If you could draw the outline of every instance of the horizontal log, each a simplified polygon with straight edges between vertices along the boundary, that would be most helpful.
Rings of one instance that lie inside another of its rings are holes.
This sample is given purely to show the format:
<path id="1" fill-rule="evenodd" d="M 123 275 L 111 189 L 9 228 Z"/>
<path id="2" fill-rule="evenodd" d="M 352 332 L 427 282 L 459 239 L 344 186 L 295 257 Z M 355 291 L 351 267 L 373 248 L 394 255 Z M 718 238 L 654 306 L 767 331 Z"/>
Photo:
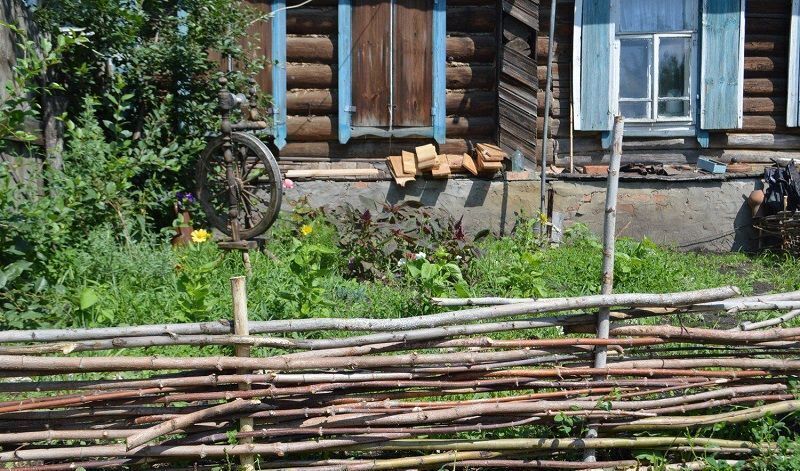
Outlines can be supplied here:
<path id="1" fill-rule="evenodd" d="M 763 114 L 784 113 L 786 110 L 786 98 L 758 97 L 745 97 L 743 101 L 744 113 L 753 114 Z"/>
<path id="2" fill-rule="evenodd" d="M 787 89 L 787 80 L 784 78 L 745 78 L 744 83 L 744 92 L 745 96 L 782 96 L 786 95 Z"/>
<path id="3" fill-rule="evenodd" d="M 330 116 L 287 116 L 287 127 L 288 139 L 294 141 L 325 141 L 337 139 L 338 120 Z M 449 117 L 446 121 L 446 134 L 451 137 L 463 137 L 473 135 L 491 135 L 494 131 L 494 119 L 490 117 Z"/>
<path id="4" fill-rule="evenodd" d="M 415 147 L 431 143 L 433 140 L 417 139 L 389 140 L 378 139 L 353 139 L 347 144 L 343 145 L 336 141 L 314 142 L 288 142 L 280 152 L 280 158 L 291 160 L 295 158 L 344 159 L 371 159 L 382 162 L 388 155 L 400 155 L 402 150 L 413 151 Z M 486 136 L 476 136 L 465 139 L 448 138 L 444 144 L 438 146 L 438 152 L 449 154 L 459 154 L 472 151 L 478 142 L 494 142 L 493 138 Z"/>
<path id="5" fill-rule="evenodd" d="M 725 135 L 714 135 L 711 142 L 715 147 L 735 149 L 757 149 L 780 150 L 795 150 L 800 149 L 800 135 L 783 134 L 761 133 L 748 134 L 746 133 L 729 133 Z"/>
<path id="6" fill-rule="evenodd" d="M 334 114 L 337 104 L 336 90 L 322 89 L 295 89 L 287 92 L 287 113 L 298 115 L 315 115 Z M 448 115 L 469 116 L 489 116 L 494 114 L 495 102 L 495 92 L 485 90 L 448 90 L 446 96 L 446 111 Z"/>
<path id="7" fill-rule="evenodd" d="M 287 62 L 294 62 L 334 63 L 336 59 L 336 35 L 326 35 L 324 36 L 291 36 L 287 38 L 286 50 Z M 494 35 L 488 34 L 461 36 L 451 36 L 446 39 L 446 55 L 449 61 L 466 62 L 492 62 L 496 53 L 496 43 Z"/>
<path id="8" fill-rule="evenodd" d="M 334 67 L 328 64 L 287 63 L 287 89 L 325 89 L 334 87 Z M 477 64 L 475 65 L 451 65 L 446 68 L 446 85 L 448 89 L 491 89 L 495 81 L 494 66 L 485 64 Z"/>
<path id="9" fill-rule="evenodd" d="M 335 5 L 311 8 L 306 7 L 287 10 L 286 29 L 288 34 L 302 35 L 313 34 L 335 34 L 337 29 L 337 10 Z M 494 5 L 485 6 L 452 6 L 447 8 L 446 16 L 447 32 L 476 33 L 492 33 L 495 27 L 496 9 Z"/>
<path id="10" fill-rule="evenodd" d="M 776 73 L 784 72 L 787 66 L 787 62 L 785 58 L 779 57 L 745 57 L 744 64 L 744 70 L 745 74 L 755 75 L 759 74 Z"/>
<path id="11" fill-rule="evenodd" d="M 312 62 L 331 63 L 335 62 L 336 54 L 336 36 L 288 36 L 286 42 L 286 58 L 287 62 Z"/>

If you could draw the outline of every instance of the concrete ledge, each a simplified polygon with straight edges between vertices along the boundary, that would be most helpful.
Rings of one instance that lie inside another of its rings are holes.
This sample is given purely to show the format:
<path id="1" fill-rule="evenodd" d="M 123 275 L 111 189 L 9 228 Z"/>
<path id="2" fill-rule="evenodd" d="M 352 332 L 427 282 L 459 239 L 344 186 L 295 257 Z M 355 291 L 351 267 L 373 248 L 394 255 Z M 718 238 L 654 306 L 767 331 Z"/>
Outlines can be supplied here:
<path id="1" fill-rule="evenodd" d="M 751 249 L 755 244 L 749 209 L 744 198 L 761 184 L 757 178 L 746 179 L 689 181 L 638 180 L 621 182 L 618 206 L 617 235 L 638 238 L 646 236 L 658 243 L 672 245 L 685 250 L 729 251 Z M 539 208 L 539 183 L 531 180 L 513 181 L 451 179 L 447 180 L 418 180 L 401 189 L 389 181 L 336 182 L 332 181 L 297 181 L 295 188 L 286 192 L 284 209 L 291 209 L 289 202 L 305 195 L 313 206 L 335 207 L 347 203 L 364 209 L 372 203 L 396 204 L 402 201 L 419 201 L 426 205 L 443 208 L 457 218 L 463 216 L 467 230 L 472 234 L 487 228 L 497 233 L 508 233 L 514 224 L 515 214 L 536 215 Z M 553 193 L 553 210 L 562 214 L 566 225 L 582 222 L 599 235 L 602 230 L 605 196 L 605 179 L 586 181 L 552 181 L 548 187 Z"/>

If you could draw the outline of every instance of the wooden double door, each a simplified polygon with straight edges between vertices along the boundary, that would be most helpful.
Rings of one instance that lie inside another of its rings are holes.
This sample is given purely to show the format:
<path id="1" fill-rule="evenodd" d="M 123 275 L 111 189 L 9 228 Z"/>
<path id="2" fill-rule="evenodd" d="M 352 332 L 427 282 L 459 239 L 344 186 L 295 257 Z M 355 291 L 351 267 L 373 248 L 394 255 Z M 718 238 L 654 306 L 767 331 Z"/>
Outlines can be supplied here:
<path id="1" fill-rule="evenodd" d="M 352 0 L 352 106 L 352 126 L 393 130 L 399 128 L 428 127 L 432 125 L 433 80 L 432 75 L 433 0 Z"/>

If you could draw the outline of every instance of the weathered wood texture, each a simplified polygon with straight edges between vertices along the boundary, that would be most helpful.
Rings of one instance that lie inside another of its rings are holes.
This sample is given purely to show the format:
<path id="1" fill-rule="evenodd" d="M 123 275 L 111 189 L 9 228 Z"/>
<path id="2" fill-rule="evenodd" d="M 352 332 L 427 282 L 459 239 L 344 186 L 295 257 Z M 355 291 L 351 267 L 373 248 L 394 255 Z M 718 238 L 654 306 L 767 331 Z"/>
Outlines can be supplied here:
<path id="1" fill-rule="evenodd" d="M 538 2 L 527 0 L 510 0 L 502 2 L 502 29 L 498 37 L 501 42 L 498 84 L 498 144 L 509 153 L 520 150 L 527 159 L 534 160 L 536 152 L 537 87 L 536 36 L 539 22 L 538 15 Z"/>
<path id="2" fill-rule="evenodd" d="M 316 0 L 311 4 L 287 10 L 287 120 L 288 144 L 279 154 L 282 164 L 305 159 L 374 159 L 377 163 L 386 157 L 431 141 L 424 139 L 383 139 L 370 137 L 353 139 L 346 146 L 337 143 L 337 85 L 336 81 L 337 43 L 337 2 L 333 0 Z M 438 147 L 440 152 L 457 154 L 471 150 L 474 142 L 495 142 L 497 131 L 497 99 L 498 13 L 501 9 L 500 3 L 488 3 L 482 0 L 447 0 L 446 83 L 447 143 Z M 431 0 L 397 0 L 395 14 L 395 58 L 393 122 L 395 126 L 429 126 L 431 122 L 432 90 L 431 83 Z M 357 46 L 353 50 L 354 125 L 383 126 L 388 122 L 388 2 L 381 0 L 354 0 L 352 37 Z M 531 8 L 531 0 L 512 0 L 507 3 L 517 16 L 537 20 L 538 8 Z M 537 70 L 534 62 L 524 70 L 535 84 Z M 369 71 L 386 67 L 385 81 Z M 535 34 L 530 39 L 528 55 L 535 53 Z M 526 120 L 531 129 L 535 125 L 535 118 Z M 530 105 L 535 113 L 535 91 Z"/>
<path id="3" fill-rule="evenodd" d="M 252 60 L 264 60 L 265 66 L 255 78 L 261 90 L 268 94 L 272 94 L 272 61 L 270 60 L 272 53 L 272 34 L 271 21 L 267 19 L 262 21 L 258 21 L 250 25 L 247 30 L 247 33 L 240 42 L 242 46 Z M 245 0 L 245 4 L 249 7 L 256 10 L 261 13 L 269 13 L 270 9 L 270 2 L 267 0 Z M 214 51 L 210 51 L 210 56 L 212 59 L 218 61 L 222 70 L 227 70 L 228 66 L 228 59 Z M 239 65 L 234 63 L 232 68 L 236 69 Z"/>
<path id="4" fill-rule="evenodd" d="M 392 126 L 430 126 L 432 122 L 431 110 L 433 101 L 432 72 L 432 50 L 433 0 L 399 0 L 395 2 L 396 10 L 394 27 L 395 35 L 394 75 L 395 95 L 393 106 Z"/>
<path id="5" fill-rule="evenodd" d="M 352 4 L 352 49 L 346 52 L 351 55 L 353 84 L 352 103 L 356 108 L 352 116 L 353 126 L 389 126 L 389 111 L 390 79 L 389 75 L 391 54 L 390 50 L 389 23 L 391 16 L 390 3 L 377 0 L 355 0 Z M 289 138 L 296 137 L 289 130 Z"/>
<path id="6" fill-rule="evenodd" d="M 625 161 L 636 161 L 695 162 L 698 155 L 714 156 L 721 158 L 769 162 L 769 157 L 783 157 L 800 149 L 796 138 L 800 133 L 797 128 L 786 128 L 787 62 L 791 0 L 746 1 L 743 121 L 743 128 L 735 131 L 711 133 L 711 149 L 701 149 L 695 138 L 681 139 L 682 143 L 676 147 L 675 139 L 626 137 Z M 554 51 L 553 102 L 551 110 L 551 136 L 555 139 L 553 151 L 559 162 L 565 163 L 569 152 L 572 44 L 574 1 L 558 1 Z M 548 38 L 549 2 L 542 2 L 540 12 L 540 32 L 536 44 L 538 63 L 538 78 L 540 89 L 538 96 L 539 110 L 543 109 Z M 599 161 L 608 153 L 601 148 L 599 133 L 575 131 L 573 149 L 579 161 Z M 537 129 L 542 130 L 544 117 L 539 115 Z"/>

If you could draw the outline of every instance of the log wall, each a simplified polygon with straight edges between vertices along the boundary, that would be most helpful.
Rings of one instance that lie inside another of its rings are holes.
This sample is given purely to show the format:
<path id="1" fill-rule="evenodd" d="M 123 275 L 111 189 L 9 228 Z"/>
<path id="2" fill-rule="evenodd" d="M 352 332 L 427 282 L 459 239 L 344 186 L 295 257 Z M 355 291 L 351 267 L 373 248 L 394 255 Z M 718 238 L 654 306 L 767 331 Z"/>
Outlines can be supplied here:
<path id="1" fill-rule="evenodd" d="M 695 138 L 666 139 L 662 138 L 625 138 L 626 160 L 643 162 L 692 163 L 701 155 L 728 160 L 768 162 L 771 157 L 784 157 L 795 154 L 800 148 L 800 129 L 786 127 L 787 71 L 791 0 L 746 1 L 744 111 L 744 128 L 736 131 L 711 133 L 711 145 L 709 149 L 701 149 Z M 555 155 L 558 164 L 567 165 L 570 148 L 570 110 L 572 43 L 574 0 L 558 0 L 553 75 L 553 100 L 550 117 L 552 145 L 548 152 Z M 539 92 L 539 109 L 543 111 L 549 27 L 549 0 L 540 5 L 540 32 L 537 44 Z M 606 154 L 601 147 L 599 133 L 575 132 L 572 146 L 576 164 L 602 161 Z M 544 116 L 539 116 L 537 126 L 540 135 L 543 127 Z"/>
<path id="2" fill-rule="evenodd" d="M 287 121 L 288 143 L 280 152 L 281 163 L 352 159 L 358 161 L 382 161 L 388 156 L 430 141 L 422 139 L 382 139 L 370 137 L 351 138 L 347 145 L 339 145 L 337 137 L 337 3 L 332 0 L 315 0 L 311 4 L 287 10 Z M 495 142 L 496 126 L 496 62 L 497 50 L 496 26 L 498 14 L 498 3 L 484 0 L 448 0 L 446 54 L 447 58 L 446 79 L 447 143 L 440 146 L 440 152 L 455 153 L 469 151 L 477 142 Z"/>

